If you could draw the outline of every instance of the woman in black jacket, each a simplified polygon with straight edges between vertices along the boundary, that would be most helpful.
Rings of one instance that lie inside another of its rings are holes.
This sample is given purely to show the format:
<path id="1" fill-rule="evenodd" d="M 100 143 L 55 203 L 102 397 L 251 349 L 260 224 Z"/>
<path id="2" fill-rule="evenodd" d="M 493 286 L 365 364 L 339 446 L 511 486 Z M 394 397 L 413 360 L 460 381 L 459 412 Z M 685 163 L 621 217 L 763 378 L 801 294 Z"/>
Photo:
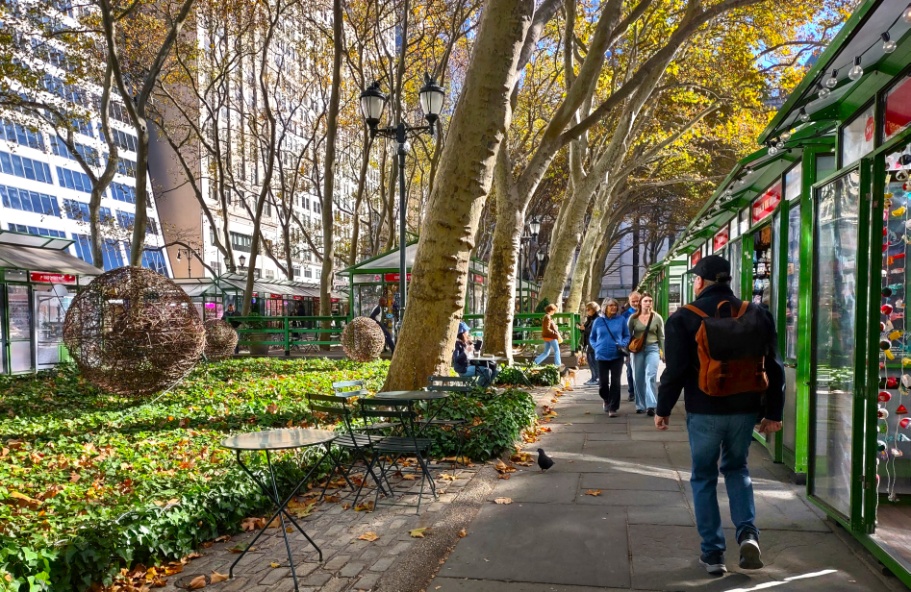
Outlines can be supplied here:
<path id="1" fill-rule="evenodd" d="M 594 351 L 589 343 L 589 339 L 593 323 L 598 317 L 600 313 L 600 305 L 596 302 L 590 302 L 585 305 L 586 319 L 584 324 L 577 324 L 578 328 L 582 330 L 581 347 L 585 353 L 588 365 L 591 371 L 591 379 L 585 382 L 586 385 L 599 385 L 599 380 L 598 365 L 595 356 Z"/>

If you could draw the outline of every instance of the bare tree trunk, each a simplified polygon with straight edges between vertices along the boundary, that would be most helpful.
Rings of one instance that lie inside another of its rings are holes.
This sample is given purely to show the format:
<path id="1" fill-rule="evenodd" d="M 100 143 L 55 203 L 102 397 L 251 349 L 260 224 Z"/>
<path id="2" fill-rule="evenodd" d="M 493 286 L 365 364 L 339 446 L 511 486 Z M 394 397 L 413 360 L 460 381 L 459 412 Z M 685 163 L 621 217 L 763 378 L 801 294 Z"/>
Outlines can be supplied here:
<path id="1" fill-rule="evenodd" d="M 457 316 L 462 311 L 467 285 L 469 260 L 480 215 L 490 189 L 497 152 L 511 121 L 510 97 L 517 75 L 517 65 L 521 49 L 535 9 L 535 0 L 498 0 L 487 5 L 483 13 L 471 60 L 448 135 L 457 141 L 448 142 L 443 152 L 433 194 L 430 199 L 427 221 L 419 243 L 407 311 L 385 385 L 385 389 L 410 389 L 425 385 L 428 376 L 447 367 L 456 332 Z"/>
<path id="2" fill-rule="evenodd" d="M 334 242 L 333 238 L 334 194 L 334 183 L 336 172 L 336 146 L 340 101 L 341 69 L 344 47 L 343 18 L 341 0 L 333 0 L 333 63 L 332 82 L 327 125 L 324 185 L 322 209 L 323 239 L 323 254 L 320 287 L 320 316 L 327 316 L 331 315 L 331 294 L 334 272 Z M 330 322 L 323 322 L 324 328 L 329 328 Z"/>
<path id="3" fill-rule="evenodd" d="M 361 161 L 358 179 L 358 184 L 354 207 L 352 235 L 348 261 L 351 266 L 355 265 L 358 261 L 360 237 L 360 214 L 362 205 L 366 192 L 366 180 L 370 161 L 369 156 L 372 143 L 368 128 L 365 127 L 363 132 L 364 142 L 364 148 Z"/>

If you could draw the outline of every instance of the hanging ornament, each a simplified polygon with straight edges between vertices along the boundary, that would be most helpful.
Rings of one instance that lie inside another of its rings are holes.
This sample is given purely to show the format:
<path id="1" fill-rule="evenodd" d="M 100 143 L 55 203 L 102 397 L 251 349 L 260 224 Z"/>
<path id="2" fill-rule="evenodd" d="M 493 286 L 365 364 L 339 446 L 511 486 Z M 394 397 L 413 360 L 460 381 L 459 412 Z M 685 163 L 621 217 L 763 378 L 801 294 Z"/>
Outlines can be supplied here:
<path id="1" fill-rule="evenodd" d="M 881 38 L 883 42 L 882 48 L 883 54 L 890 54 L 896 51 L 897 47 L 897 43 L 891 40 L 890 35 L 888 31 L 882 33 Z"/>
<path id="2" fill-rule="evenodd" d="M 880 310 L 883 315 L 891 315 L 894 309 L 892 305 L 888 303 L 882 305 Z"/>
<path id="3" fill-rule="evenodd" d="M 907 374 L 903 374 L 901 378 L 901 383 L 903 387 L 907 388 L 911 388 L 911 375 Z"/>
<path id="4" fill-rule="evenodd" d="M 824 83 L 826 88 L 830 89 L 834 89 L 838 84 L 838 78 L 837 80 L 838 73 L 838 69 L 833 69 L 831 76 Z"/>
<path id="5" fill-rule="evenodd" d="M 897 340 L 903 336 L 903 332 L 898 330 L 895 330 L 890 333 L 889 332 L 888 338 L 893 341 Z"/>
<path id="6" fill-rule="evenodd" d="M 892 346 L 892 342 L 887 339 L 881 339 L 879 345 L 881 350 L 884 351 L 890 351 Z"/>
<path id="7" fill-rule="evenodd" d="M 878 401 L 882 403 L 886 403 L 890 401 L 891 399 L 891 395 L 892 394 L 887 391 L 880 391 L 878 394 Z"/>
<path id="8" fill-rule="evenodd" d="M 889 417 L 889 413 L 888 410 L 880 406 L 877 410 L 877 415 L 878 419 L 883 420 L 887 419 Z"/>
<path id="9" fill-rule="evenodd" d="M 911 438 L 910 438 L 906 435 L 902 433 L 897 434 L 897 440 L 900 442 L 911 442 Z"/>
<path id="10" fill-rule="evenodd" d="M 801 108 L 798 115 L 798 119 L 803 123 L 805 123 L 809 121 L 811 116 L 807 113 L 805 108 Z"/>
<path id="11" fill-rule="evenodd" d="M 908 180 L 908 173 L 905 169 L 901 169 L 895 173 L 895 181 L 903 183 Z M 907 190 L 907 188 L 903 186 L 903 189 Z"/>
<path id="12" fill-rule="evenodd" d="M 891 376 L 886 379 L 886 388 L 894 389 L 898 389 L 898 378 L 894 377 L 895 376 Z M 909 358 L 905 358 L 901 361 L 903 362 Z"/>
<path id="13" fill-rule="evenodd" d="M 899 422 L 899 426 L 904 429 L 908 429 L 911 425 L 911 418 L 904 417 L 906 418 L 902 418 Z"/>
<path id="14" fill-rule="evenodd" d="M 890 449 L 890 454 L 894 457 L 901 457 L 903 456 L 903 452 L 897 448 L 894 447 Z M 890 494 L 890 498 L 892 497 Z"/>
<path id="15" fill-rule="evenodd" d="M 881 333 L 886 331 L 886 325 L 884 322 L 880 322 L 880 331 Z"/>
<path id="16" fill-rule="evenodd" d="M 892 349 L 889 349 L 884 351 L 884 356 L 885 356 L 887 360 L 892 361 L 896 358 L 891 350 Z"/>
<path id="17" fill-rule="evenodd" d="M 882 289 L 882 296 L 887 298 L 892 296 L 893 292 L 891 288 L 887 287 Z"/>
<path id="18" fill-rule="evenodd" d="M 899 217 L 903 215 L 907 210 L 908 209 L 904 206 L 900 206 L 900 207 L 892 211 L 891 213 L 893 217 Z"/>
<path id="19" fill-rule="evenodd" d="M 831 93 L 830 89 L 818 83 L 818 99 L 822 100 L 826 99 Z"/>
<path id="20" fill-rule="evenodd" d="M 895 413 L 897 415 L 906 415 L 908 414 L 908 410 L 904 404 L 901 404 L 896 408 Z"/>
<path id="21" fill-rule="evenodd" d="M 878 422 L 877 425 L 877 432 L 881 434 L 886 434 L 888 431 L 888 424 L 884 422 Z"/>
<path id="22" fill-rule="evenodd" d="M 885 451 L 887 447 L 886 443 L 882 440 L 877 440 L 877 449 L 880 453 Z"/>

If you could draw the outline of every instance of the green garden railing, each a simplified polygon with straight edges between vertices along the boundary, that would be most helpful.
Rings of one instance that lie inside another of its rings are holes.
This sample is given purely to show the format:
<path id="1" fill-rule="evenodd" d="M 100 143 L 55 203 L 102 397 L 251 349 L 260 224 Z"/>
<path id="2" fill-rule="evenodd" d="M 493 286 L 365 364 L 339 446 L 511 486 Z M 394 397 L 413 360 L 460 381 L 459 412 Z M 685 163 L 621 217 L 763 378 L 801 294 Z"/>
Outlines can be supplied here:
<path id="1" fill-rule="evenodd" d="M 348 321 L 345 317 L 333 316 L 236 316 L 225 319 L 234 325 L 239 337 L 238 345 L 251 348 L 251 352 L 255 353 L 259 347 L 269 349 L 272 346 L 281 346 L 286 355 L 290 355 L 292 348 L 299 347 L 340 345 L 341 334 Z M 329 323 L 326 328 L 323 323 Z"/>
<path id="2" fill-rule="evenodd" d="M 512 346 L 544 344 L 544 340 L 541 337 L 541 325 L 544 313 L 518 313 L 514 315 Z M 581 340 L 581 333 L 577 326 L 580 321 L 580 315 L 576 313 L 555 313 L 552 317 L 557 325 L 564 339 L 564 343 L 568 345 L 571 351 L 578 351 Z M 483 333 L 484 314 L 465 314 L 462 319 L 471 327 L 472 334 L 481 337 Z"/>

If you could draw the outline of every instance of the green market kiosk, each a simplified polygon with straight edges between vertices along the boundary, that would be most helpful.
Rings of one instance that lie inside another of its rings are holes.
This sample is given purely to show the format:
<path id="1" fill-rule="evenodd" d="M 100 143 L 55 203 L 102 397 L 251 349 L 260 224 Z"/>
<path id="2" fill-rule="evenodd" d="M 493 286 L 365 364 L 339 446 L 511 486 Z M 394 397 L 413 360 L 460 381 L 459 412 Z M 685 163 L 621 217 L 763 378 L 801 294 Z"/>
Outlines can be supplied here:
<path id="1" fill-rule="evenodd" d="M 731 260 L 735 292 L 771 309 L 778 327 L 780 351 L 786 366 L 787 392 L 783 432 L 765 443 L 775 459 L 805 477 L 809 498 L 856 537 L 901 581 L 911 587 L 911 327 L 905 326 L 906 300 L 911 288 L 911 183 L 911 17 L 906 0 L 869 0 L 861 4 L 758 139 L 766 147 L 741 160 L 698 213 L 652 278 L 664 277 L 685 256 L 690 268 L 703 256 L 718 252 Z M 667 283 L 656 282 L 663 297 L 671 298 Z M 681 281 L 684 301 L 693 296 Z"/>

